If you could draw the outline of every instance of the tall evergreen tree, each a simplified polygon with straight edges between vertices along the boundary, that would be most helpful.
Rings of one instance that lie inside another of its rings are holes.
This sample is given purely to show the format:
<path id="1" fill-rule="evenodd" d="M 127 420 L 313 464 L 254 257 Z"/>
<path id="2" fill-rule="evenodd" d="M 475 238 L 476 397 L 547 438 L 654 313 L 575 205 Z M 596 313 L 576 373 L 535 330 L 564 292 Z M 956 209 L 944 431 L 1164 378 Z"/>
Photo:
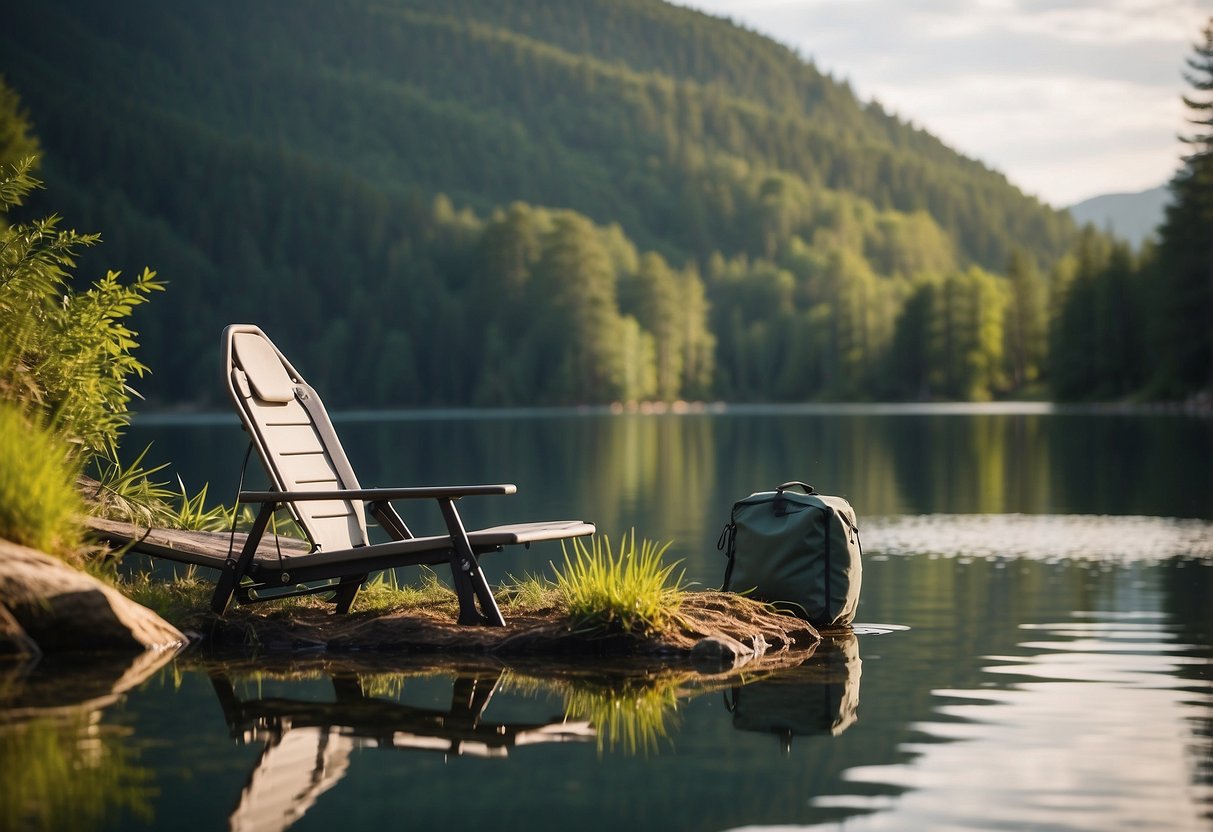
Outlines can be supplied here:
<path id="1" fill-rule="evenodd" d="M 1054 275 L 1054 306 L 1049 333 L 1050 349 L 1050 387 L 1056 398 L 1072 400 L 1091 397 L 1097 385 L 1096 358 L 1096 336 L 1097 284 L 1108 267 L 1111 244 L 1088 225 L 1083 231 L 1071 262 Z"/>
<path id="2" fill-rule="evenodd" d="M 1156 318 L 1155 339 L 1160 349 L 1160 373 L 1155 382 L 1161 395 L 1181 395 L 1203 387 L 1213 388 L 1213 17 L 1203 29 L 1201 43 L 1195 45 L 1184 76 L 1193 90 L 1183 98 L 1194 131 L 1181 137 L 1192 149 L 1170 185 L 1173 198 L 1160 232 L 1157 266 L 1161 312 Z"/>

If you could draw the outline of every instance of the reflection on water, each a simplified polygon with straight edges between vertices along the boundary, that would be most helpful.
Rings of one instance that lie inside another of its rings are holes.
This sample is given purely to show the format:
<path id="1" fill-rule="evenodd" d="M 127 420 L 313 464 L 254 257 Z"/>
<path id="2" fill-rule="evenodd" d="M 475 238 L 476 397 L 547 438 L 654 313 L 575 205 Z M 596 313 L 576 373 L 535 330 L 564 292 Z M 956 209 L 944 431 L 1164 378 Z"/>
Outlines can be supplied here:
<path id="1" fill-rule="evenodd" d="M 384 486 L 471 482 L 514 482 L 520 487 L 515 497 L 469 501 L 463 509 L 467 522 L 482 526 L 546 517 L 587 517 L 615 536 L 632 528 L 653 540 L 674 540 L 671 557 L 684 559 L 689 579 L 718 586 L 724 568 L 712 547 L 734 500 L 792 479 L 809 481 L 824 492 L 848 497 L 864 523 L 868 518 L 941 514 L 1124 515 L 1213 519 L 1213 427 L 1208 420 L 1169 416 L 1050 413 L 1037 408 L 885 409 L 875 408 L 775 408 L 654 416 L 535 412 L 386 414 L 378 420 L 335 418 L 344 446 L 363 484 Z M 209 481 L 214 497 L 231 502 L 246 442 L 233 415 L 214 422 L 187 424 L 135 420 L 125 444 L 132 451 L 154 441 L 148 462 L 169 461 L 192 490 Z M 559 557 L 559 547 L 538 547 L 540 555 L 485 559 L 492 580 L 542 567 Z M 441 530 L 441 517 L 410 505 L 406 520 L 422 533 Z"/>
<path id="2" fill-rule="evenodd" d="M 1058 515 L 937 515 L 872 518 L 863 525 L 864 548 L 869 555 L 899 555 L 922 554 L 963 558 L 1026 559 L 1053 561 L 1067 559 L 1129 563 L 1155 561 L 1176 557 L 1213 562 L 1213 524 L 1200 520 L 1184 520 L 1158 517 Z"/>
<path id="3" fill-rule="evenodd" d="M 900 829 L 967 828 L 1201 828 L 1212 809 L 1213 701 L 1208 610 L 1213 567 L 1185 559 L 1117 564 L 1020 559 L 1005 561 L 906 555 L 873 560 L 862 612 L 867 620 L 905 622 L 860 626 L 858 636 L 824 644 L 805 665 L 771 673 L 705 677 L 690 668 L 481 660 L 453 662 L 415 657 L 317 655 L 283 664 L 263 656 L 223 663 L 183 656 L 164 672 L 91 712 L 91 724 L 121 726 L 104 755 L 108 771 L 137 770 L 138 801 L 93 784 L 108 800 L 80 822 L 90 828 L 285 829 L 385 827 L 408 815 L 419 827 L 500 824 L 503 811 L 529 829 L 801 827 Z M 89 742 L 89 724 L 70 723 L 52 747 L 27 748 L 17 768 L 38 757 L 58 766 L 55 748 Z M 61 827 L 63 804 L 37 790 L 28 799 Z M 5 757 L 6 794 L 27 794 Z M 81 806 L 93 798 L 65 790 Z"/>
<path id="4" fill-rule="evenodd" d="M 134 658 L 74 656 L 66 660 L 49 660 L 32 667 L 16 663 L 0 665 L 0 828 L 8 830 L 90 829 L 120 811 L 149 821 L 152 817 L 153 773 L 140 764 L 138 751 L 129 741 L 133 729 L 105 715 L 104 710 L 119 703 L 125 693 L 144 681 L 172 658 L 172 651 L 147 652 Z"/>
<path id="5" fill-rule="evenodd" d="M 1088 830 L 1133 829 L 1206 830 L 1213 815 L 1213 787 L 1208 778 L 1193 778 L 1193 763 L 1213 756 L 1213 685 L 1207 675 L 1209 658 L 1177 640 L 1175 631 L 1157 614 L 1078 613 L 1068 621 L 1023 625 L 1025 640 L 1017 645 L 1017 654 L 986 657 L 988 681 L 976 689 L 936 689 L 932 717 L 912 725 L 919 737 L 901 747 L 911 758 L 900 764 L 851 768 L 845 778 L 853 784 L 876 784 L 905 790 L 894 799 L 841 794 L 814 799 L 817 806 L 875 812 L 846 823 L 848 829 L 1032 828 Z M 1207 673 L 1199 682 L 1185 683 L 1183 670 L 1201 666 Z"/>
<path id="6" fill-rule="evenodd" d="M 826 640 L 816 651 L 815 660 L 767 679 L 734 688 L 728 706 L 735 729 L 776 735 L 785 753 L 790 753 L 793 736 L 831 735 L 838 736 L 858 720 L 861 665 L 858 637 L 850 635 Z"/>
<path id="7" fill-rule="evenodd" d="M 368 692 L 364 680 L 350 671 L 329 675 L 334 693 L 332 701 L 299 700 L 284 696 L 241 698 L 231 677 L 219 669 L 209 673 L 232 735 L 244 742 L 267 742 L 267 754 L 282 743 L 285 735 L 303 728 L 320 728 L 323 735 L 342 738 L 345 746 L 422 750 L 456 756 L 505 757 L 512 747 L 542 742 L 564 742 L 592 740 L 594 732 L 588 723 L 561 719 L 537 723 L 500 723 L 485 719 L 484 713 L 507 672 L 502 668 L 457 672 L 452 685 L 449 706 L 444 708 L 422 707 L 396 701 L 406 688 L 404 676 L 390 675 L 386 690 L 381 676 L 379 691 Z M 441 670 L 421 675 L 437 675 Z M 264 681 L 259 673 L 256 682 Z"/>
<path id="8" fill-rule="evenodd" d="M 361 750 L 437 753 L 445 760 L 462 757 L 506 760 L 512 748 L 597 740 L 597 752 L 647 757 L 671 750 L 680 704 L 713 692 L 728 691 L 733 728 L 775 733 L 786 746 L 794 734 L 842 734 L 857 718 L 860 660 L 855 636 L 842 636 L 823 645 L 810 660 L 797 667 L 742 676 L 731 672 L 709 675 L 676 666 L 653 670 L 640 665 L 595 666 L 529 665 L 511 667 L 488 660 L 405 659 L 399 671 L 383 658 L 370 668 L 356 660 L 276 663 L 267 668 L 250 662 L 207 664 L 205 670 L 220 704 L 231 736 L 242 743 L 263 744 L 229 818 L 229 828 L 239 831 L 288 829 L 315 808 L 320 797 L 351 775 L 353 754 Z M 563 704 L 562 711 L 539 721 L 532 716 L 556 696 Z M 515 699 L 496 712 L 490 705 L 498 695 Z M 331 695 L 317 698 L 317 682 L 331 684 Z M 449 702 L 440 707 L 433 701 L 449 688 Z"/>
<path id="9" fill-rule="evenodd" d="M 492 721 L 484 713 L 507 672 L 502 667 L 457 672 L 451 688 L 449 706 L 441 708 L 412 705 L 401 701 L 408 677 L 397 675 L 364 678 L 348 669 L 328 675 L 334 698 L 320 701 L 286 695 L 242 697 L 232 676 L 220 666 L 208 671 L 232 736 L 243 742 L 265 743 L 231 816 L 229 827 L 237 832 L 286 829 L 310 811 L 318 798 L 345 777 L 354 749 L 373 748 L 420 751 L 455 756 L 506 757 L 510 748 L 538 743 L 577 742 L 594 738 L 590 724 L 560 718 L 538 723 Z M 264 679 L 258 672 L 254 689 L 259 690 Z"/>
<path id="10" fill-rule="evenodd" d="M 604 677 L 595 681 L 561 685 L 565 718 L 582 719 L 594 727 L 599 755 L 607 750 L 646 756 L 657 753 L 677 728 L 679 696 L 687 696 L 679 684 L 686 674 L 660 674 L 654 677 Z"/>
<path id="11" fill-rule="evenodd" d="M 343 441 L 365 485 L 509 481 L 521 487 L 517 497 L 468 501 L 465 518 L 482 525 L 545 517 L 586 516 L 614 535 L 633 526 L 643 537 L 675 541 L 669 557 L 684 560 L 689 579 L 717 586 L 724 567 L 713 543 L 736 498 L 793 478 L 849 498 L 859 513 L 867 558 L 859 613 L 859 662 L 823 649 L 808 666 L 774 676 L 717 681 L 632 669 L 613 677 L 592 661 L 565 679 L 541 667 L 507 667 L 485 703 L 485 667 L 447 667 L 420 674 L 381 662 L 357 668 L 357 687 L 340 696 L 332 678 L 346 671 L 279 677 L 260 661 L 224 668 L 238 700 L 303 703 L 277 747 L 298 735 L 309 760 L 326 759 L 310 807 L 291 829 L 439 827 L 713 830 L 752 827 L 880 828 L 1207 829 L 1213 824 L 1213 620 L 1208 611 L 1213 592 L 1213 420 L 1038 412 L 775 408 L 742 413 L 641 416 L 506 414 L 339 422 Z M 225 828 L 278 733 L 249 733 L 247 744 L 232 743 L 255 723 L 224 717 L 206 665 L 181 659 L 90 719 L 122 730 L 111 756 L 155 774 L 146 796 L 157 828 Z M 225 426 L 133 428 L 128 449 L 153 439 L 192 489 L 209 480 L 216 495 L 233 490 L 245 443 L 233 419 Z M 449 731 L 458 721 L 500 729 L 578 723 L 592 731 L 568 741 L 504 744 L 500 755 L 482 736 L 454 746 Z M 425 730 L 396 724 L 399 746 L 357 735 L 357 711 L 372 707 L 386 725 L 405 712 L 428 719 Z M 493 580 L 543 567 L 560 554 L 540 547 L 485 561 Z M 110 803 L 97 829 L 147 828 L 128 804 Z M 357 706 L 323 722 L 316 710 L 342 698 Z"/>

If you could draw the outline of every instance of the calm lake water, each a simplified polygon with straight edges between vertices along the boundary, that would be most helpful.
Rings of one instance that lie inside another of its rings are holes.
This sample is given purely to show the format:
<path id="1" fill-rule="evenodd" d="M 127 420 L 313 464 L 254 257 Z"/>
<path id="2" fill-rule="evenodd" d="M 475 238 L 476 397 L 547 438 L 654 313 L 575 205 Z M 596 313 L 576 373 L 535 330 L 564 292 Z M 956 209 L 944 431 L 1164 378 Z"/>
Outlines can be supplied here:
<path id="1" fill-rule="evenodd" d="M 16 828 L 331 829 L 391 828 L 618 829 L 1213 829 L 1213 420 L 1173 415 L 1106 414 L 1025 408 L 751 408 L 679 415 L 612 415 L 596 411 L 346 415 L 337 425 L 364 486 L 515 482 L 518 495 L 462 502 L 468 524 L 585 517 L 613 536 L 629 531 L 666 542 L 693 582 L 716 587 L 724 567 L 714 543 L 734 500 L 795 478 L 851 500 L 860 517 L 866 564 L 855 637 L 827 643 L 799 669 L 737 680 L 701 676 L 692 670 L 370 657 L 348 663 L 321 656 L 219 663 L 189 651 L 165 663 L 81 670 L 78 661 L 45 665 L 0 687 L 0 821 Z M 148 457 L 169 460 L 191 490 L 209 481 L 212 496 L 230 503 L 245 445 L 234 418 L 137 421 L 124 446 L 133 451 L 153 441 Z M 485 562 L 491 580 L 544 568 L 561 550 L 540 547 Z M 422 532 L 440 528 L 436 515 L 405 518 Z"/>

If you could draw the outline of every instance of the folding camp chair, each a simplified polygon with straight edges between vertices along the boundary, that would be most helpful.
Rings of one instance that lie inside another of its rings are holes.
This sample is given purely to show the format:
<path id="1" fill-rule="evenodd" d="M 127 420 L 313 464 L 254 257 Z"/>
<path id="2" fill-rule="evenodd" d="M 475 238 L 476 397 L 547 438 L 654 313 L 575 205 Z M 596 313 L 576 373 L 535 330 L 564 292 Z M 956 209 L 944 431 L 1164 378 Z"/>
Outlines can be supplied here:
<path id="1" fill-rule="evenodd" d="M 580 521 L 528 522 L 467 532 L 455 504 L 462 497 L 516 493 L 512 484 L 362 489 L 319 397 L 258 326 L 237 324 L 226 327 L 222 339 L 225 384 L 271 482 L 270 491 L 240 491 L 237 503 L 260 506 L 252 528 L 240 552 L 229 551 L 211 603 L 215 612 L 222 615 L 234 597 L 243 604 L 285 596 L 332 592 L 337 613 L 347 613 L 362 583 L 373 572 L 408 565 L 449 564 L 459 605 L 459 624 L 505 624 L 479 565 L 478 556 L 513 545 L 591 535 L 595 525 Z M 436 500 L 448 534 L 420 537 L 414 535 L 391 504 L 393 500 Z M 279 507 L 286 507 L 307 536 L 311 550 L 305 553 L 267 547 L 261 539 Z M 393 539 L 372 545 L 367 532 L 367 511 Z"/>

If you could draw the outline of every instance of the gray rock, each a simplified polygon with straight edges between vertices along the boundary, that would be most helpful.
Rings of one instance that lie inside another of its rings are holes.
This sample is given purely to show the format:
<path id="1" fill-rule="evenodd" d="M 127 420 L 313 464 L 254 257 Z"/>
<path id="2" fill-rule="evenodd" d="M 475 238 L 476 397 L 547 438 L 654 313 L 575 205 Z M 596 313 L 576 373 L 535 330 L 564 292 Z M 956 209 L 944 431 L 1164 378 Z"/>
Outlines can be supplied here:
<path id="1" fill-rule="evenodd" d="M 114 651 L 137 652 L 150 649 L 178 648 L 186 643 L 185 635 L 153 612 L 127 598 L 113 588 L 49 555 L 0 539 L 0 603 L 23 632 L 44 653 L 67 651 Z"/>

